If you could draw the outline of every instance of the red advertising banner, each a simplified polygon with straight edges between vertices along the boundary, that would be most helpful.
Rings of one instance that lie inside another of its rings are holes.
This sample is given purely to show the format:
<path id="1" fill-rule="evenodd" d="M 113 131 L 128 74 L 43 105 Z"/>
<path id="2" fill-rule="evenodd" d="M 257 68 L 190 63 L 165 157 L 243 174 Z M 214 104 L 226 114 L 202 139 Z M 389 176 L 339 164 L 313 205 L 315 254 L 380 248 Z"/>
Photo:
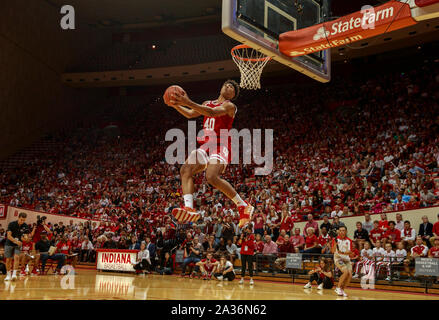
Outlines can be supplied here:
<path id="1" fill-rule="evenodd" d="M 279 38 L 279 50 L 285 55 L 292 57 L 301 56 L 367 39 L 384 33 L 408 27 L 417 23 L 412 17 L 410 7 L 408 4 L 397 1 L 389 1 L 383 5 L 375 7 L 370 7 L 335 20 L 299 30 L 291 31 L 281 34 Z"/>
<path id="2" fill-rule="evenodd" d="M 5 219 L 7 214 L 7 206 L 5 205 L 0 204 L 0 219 Z"/>
<path id="3" fill-rule="evenodd" d="M 415 4 L 419 7 L 423 7 L 435 4 L 435 3 L 439 3 L 439 0 L 415 0 Z"/>

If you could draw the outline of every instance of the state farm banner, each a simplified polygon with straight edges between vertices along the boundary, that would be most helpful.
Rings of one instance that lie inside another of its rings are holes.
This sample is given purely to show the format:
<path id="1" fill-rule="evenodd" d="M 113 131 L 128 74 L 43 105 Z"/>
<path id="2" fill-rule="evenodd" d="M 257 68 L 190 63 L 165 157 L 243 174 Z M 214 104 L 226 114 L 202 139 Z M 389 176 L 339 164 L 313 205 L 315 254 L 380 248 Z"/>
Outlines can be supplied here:
<path id="1" fill-rule="evenodd" d="M 48 213 L 31 210 L 15 207 L 10 206 L 5 208 L 7 208 L 6 223 L 8 224 L 13 221 L 17 220 L 20 212 L 23 212 L 27 214 L 26 223 L 28 224 L 37 223 L 37 216 L 44 216 L 47 218 L 45 223 L 58 224 L 62 221 L 64 225 L 69 225 L 71 220 L 74 224 L 75 223 L 90 221 L 91 223 L 95 222 L 99 226 L 101 222 L 97 220 L 86 219 L 69 216 L 56 214 L 52 214 Z"/>
<path id="2" fill-rule="evenodd" d="M 376 36 L 385 32 L 389 32 L 411 26 L 417 23 L 412 17 L 410 7 L 408 4 L 397 1 L 390 1 L 383 5 L 375 7 L 367 7 L 367 9 L 342 17 L 338 19 L 298 30 L 286 32 L 279 36 L 279 49 L 283 54 L 291 57 L 295 57 L 309 54 L 335 47 L 341 46 Z"/>
<path id="3" fill-rule="evenodd" d="M 131 250 L 109 249 L 98 249 L 97 252 L 96 266 L 97 270 L 122 271 L 134 272 L 133 264 L 137 261 L 137 254 L 138 250 Z"/>

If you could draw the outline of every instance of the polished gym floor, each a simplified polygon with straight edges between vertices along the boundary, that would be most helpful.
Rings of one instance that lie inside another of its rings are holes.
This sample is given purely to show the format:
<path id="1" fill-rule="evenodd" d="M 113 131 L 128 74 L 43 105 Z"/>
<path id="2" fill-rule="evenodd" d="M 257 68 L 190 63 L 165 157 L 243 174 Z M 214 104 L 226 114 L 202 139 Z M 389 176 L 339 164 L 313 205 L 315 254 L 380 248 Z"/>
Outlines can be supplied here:
<path id="1" fill-rule="evenodd" d="M 27 300 L 31 299 L 66 300 L 147 300 L 174 300 L 187 299 L 201 300 L 205 299 L 212 300 L 334 300 L 423 300 L 439 300 L 439 295 L 377 290 L 366 290 L 358 288 L 351 288 L 345 291 L 349 294 L 348 298 L 338 297 L 333 290 L 326 290 L 318 291 L 315 286 L 311 289 L 303 289 L 303 284 L 280 283 L 256 280 L 254 285 L 250 286 L 247 279 L 243 285 L 239 285 L 238 280 L 231 282 L 221 282 L 214 280 L 208 281 L 196 279 L 182 278 L 175 276 L 145 275 L 138 275 L 118 273 L 98 272 L 94 270 L 79 270 L 77 275 L 66 276 L 56 275 L 34 276 L 20 277 L 17 281 L 9 282 L 3 281 L 4 275 L 0 281 L 0 300 Z"/>

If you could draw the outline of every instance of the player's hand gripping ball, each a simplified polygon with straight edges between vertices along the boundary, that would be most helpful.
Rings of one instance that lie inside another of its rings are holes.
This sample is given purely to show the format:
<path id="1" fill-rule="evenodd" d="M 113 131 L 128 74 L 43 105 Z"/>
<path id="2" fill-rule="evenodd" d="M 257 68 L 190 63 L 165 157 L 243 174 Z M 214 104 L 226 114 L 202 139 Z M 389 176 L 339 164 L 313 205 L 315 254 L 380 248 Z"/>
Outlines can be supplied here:
<path id="1" fill-rule="evenodd" d="M 173 106 L 175 106 L 170 102 L 175 99 L 173 99 L 173 94 L 174 96 L 177 92 L 180 95 L 184 95 L 185 93 L 184 89 L 177 85 L 173 85 L 169 87 L 168 87 L 165 92 L 163 97 L 165 104 L 172 107 Z"/>

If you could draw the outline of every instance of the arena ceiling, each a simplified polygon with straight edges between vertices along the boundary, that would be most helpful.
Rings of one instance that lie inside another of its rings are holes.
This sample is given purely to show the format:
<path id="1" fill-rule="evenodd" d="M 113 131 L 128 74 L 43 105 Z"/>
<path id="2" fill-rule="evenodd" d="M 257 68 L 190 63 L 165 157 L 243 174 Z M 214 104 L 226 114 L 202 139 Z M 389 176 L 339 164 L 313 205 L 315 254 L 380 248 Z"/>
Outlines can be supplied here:
<path id="1" fill-rule="evenodd" d="M 148 28 L 185 23 L 190 23 L 220 21 L 221 17 L 222 0 L 91 0 L 69 0 L 68 4 L 73 6 L 75 9 L 77 20 L 81 23 L 98 28 L 129 29 Z M 364 5 L 376 5 L 388 1 L 384 0 L 332 0 L 332 16 L 336 17 L 348 14 L 358 10 Z M 66 0 L 43 0 L 58 9 L 62 6 L 66 4 Z"/>
<path id="2" fill-rule="evenodd" d="M 76 17 L 79 22 L 98 28 L 113 28 L 128 29 L 147 28 L 184 23 L 211 21 L 220 20 L 222 0 L 92 0 L 69 0 L 68 4 L 75 8 Z M 44 0 L 54 7 L 59 8 L 66 4 L 66 0 Z"/>

